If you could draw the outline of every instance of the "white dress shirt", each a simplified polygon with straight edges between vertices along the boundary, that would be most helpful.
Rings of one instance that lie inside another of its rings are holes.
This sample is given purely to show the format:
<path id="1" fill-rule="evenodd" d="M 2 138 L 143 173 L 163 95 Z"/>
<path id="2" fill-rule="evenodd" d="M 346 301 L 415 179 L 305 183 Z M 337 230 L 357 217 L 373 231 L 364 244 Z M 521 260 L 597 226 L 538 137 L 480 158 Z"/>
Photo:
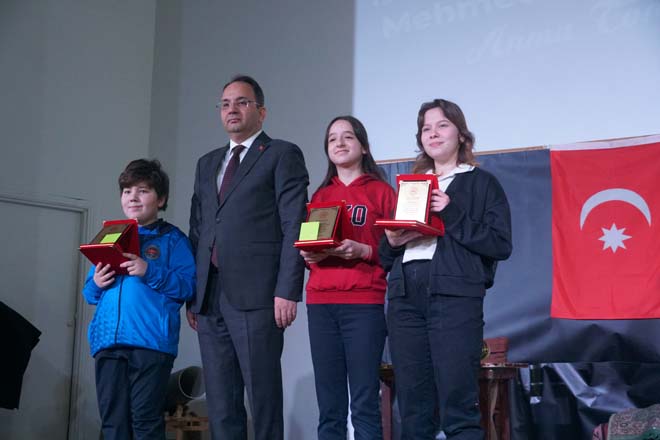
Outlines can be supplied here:
<path id="1" fill-rule="evenodd" d="M 415 260 L 432 260 L 437 244 L 437 236 L 424 236 L 407 243 L 402 262 L 404 263 Z M 452 182 L 457 174 L 473 171 L 474 166 L 467 164 L 460 164 L 447 174 L 437 177 L 440 191 L 445 192 L 450 183 Z M 428 170 L 426 174 L 432 174 L 432 170 Z"/>

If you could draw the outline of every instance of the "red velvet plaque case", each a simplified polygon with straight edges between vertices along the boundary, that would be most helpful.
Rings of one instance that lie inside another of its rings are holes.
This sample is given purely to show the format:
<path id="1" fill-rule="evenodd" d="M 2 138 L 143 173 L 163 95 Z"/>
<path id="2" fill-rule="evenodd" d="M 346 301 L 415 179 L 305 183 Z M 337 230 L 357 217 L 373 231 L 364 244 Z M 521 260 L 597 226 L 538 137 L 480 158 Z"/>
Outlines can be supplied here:
<path id="1" fill-rule="evenodd" d="M 312 239 L 307 239 L 303 237 L 294 243 L 294 247 L 308 251 L 318 251 L 339 246 L 344 239 L 350 238 L 352 229 L 348 215 L 345 201 L 336 201 L 331 202 L 325 202 L 307 203 L 307 209 L 308 213 L 306 223 L 313 222 L 319 222 L 317 235 Z"/>
<path id="2" fill-rule="evenodd" d="M 106 264 L 110 264 L 113 270 L 118 274 L 127 274 L 126 269 L 119 267 L 120 263 L 129 260 L 121 254 L 126 253 L 131 253 L 140 256 L 138 230 L 138 222 L 134 219 L 128 219 L 126 220 L 111 220 L 103 222 L 103 227 L 95 237 L 87 244 L 80 245 L 79 249 L 95 266 L 99 263 Z"/>
<path id="3" fill-rule="evenodd" d="M 394 219 L 383 219 L 375 221 L 375 225 L 390 229 L 404 229 L 415 230 L 425 235 L 434 235 L 439 236 L 444 235 L 444 223 L 440 217 L 430 212 L 431 193 L 433 189 L 438 189 L 437 175 L 429 174 L 406 174 L 397 176 L 397 184 L 398 188 L 396 209 Z"/>

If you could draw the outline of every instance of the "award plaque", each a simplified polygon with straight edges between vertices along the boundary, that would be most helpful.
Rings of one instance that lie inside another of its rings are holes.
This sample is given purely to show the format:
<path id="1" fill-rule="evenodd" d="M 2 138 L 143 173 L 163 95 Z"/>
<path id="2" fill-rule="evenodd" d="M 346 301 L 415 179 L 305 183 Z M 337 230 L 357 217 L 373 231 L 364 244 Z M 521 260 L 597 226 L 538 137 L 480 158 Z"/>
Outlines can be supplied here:
<path id="1" fill-rule="evenodd" d="M 302 223 L 299 240 L 294 243 L 294 247 L 307 251 L 318 251 L 339 246 L 342 240 L 349 237 L 351 229 L 345 202 L 343 201 L 325 202 L 307 203 L 307 209 L 308 213 L 306 222 Z"/>
<path id="2" fill-rule="evenodd" d="M 444 224 L 440 217 L 431 213 L 430 208 L 432 189 L 438 189 L 437 175 L 429 174 L 411 174 L 407 175 L 397 175 L 397 184 L 398 188 L 396 209 L 394 219 L 383 219 L 375 221 L 375 225 L 390 229 L 404 229 L 415 230 L 425 235 L 434 235 L 439 236 L 444 235 Z"/>
<path id="3" fill-rule="evenodd" d="M 140 255 L 138 231 L 138 225 L 136 219 L 128 219 L 126 220 L 112 220 L 103 222 L 103 227 L 95 237 L 87 244 L 80 245 L 79 249 L 95 266 L 99 263 L 106 264 L 110 264 L 112 269 L 118 274 L 127 274 L 127 270 L 118 266 L 122 263 L 129 260 L 121 254 L 126 253 Z"/>

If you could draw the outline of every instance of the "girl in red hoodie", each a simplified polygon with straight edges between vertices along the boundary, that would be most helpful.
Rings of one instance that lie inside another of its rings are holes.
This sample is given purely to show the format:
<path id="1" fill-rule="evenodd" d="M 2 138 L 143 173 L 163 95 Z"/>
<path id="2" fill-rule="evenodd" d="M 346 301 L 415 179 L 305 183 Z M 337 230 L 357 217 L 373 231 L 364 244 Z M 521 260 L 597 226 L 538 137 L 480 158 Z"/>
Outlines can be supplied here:
<path id="1" fill-rule="evenodd" d="M 345 201 L 353 228 L 351 239 L 344 239 L 340 246 L 320 252 L 300 251 L 310 270 L 310 276 L 306 287 L 309 333 L 319 413 L 318 440 L 346 439 L 349 398 L 348 391 L 350 383 L 350 399 L 351 419 L 356 439 L 383 439 L 379 403 L 379 370 L 386 334 L 384 311 L 384 296 L 387 284 L 384 271 L 379 263 L 378 245 L 384 231 L 373 226 L 376 219 L 390 217 L 397 201 L 394 191 L 384 180 L 370 152 L 367 133 L 362 123 L 352 116 L 340 116 L 331 121 L 326 131 L 325 150 L 329 160 L 327 175 L 312 198 L 312 202 Z"/>

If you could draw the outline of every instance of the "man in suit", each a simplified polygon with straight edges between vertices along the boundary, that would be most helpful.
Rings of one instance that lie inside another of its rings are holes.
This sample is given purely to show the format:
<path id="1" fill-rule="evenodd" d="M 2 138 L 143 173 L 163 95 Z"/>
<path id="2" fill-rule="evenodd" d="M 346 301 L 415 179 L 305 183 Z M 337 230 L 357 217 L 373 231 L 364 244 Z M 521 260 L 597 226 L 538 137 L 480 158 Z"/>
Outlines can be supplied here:
<path id="1" fill-rule="evenodd" d="M 223 125 L 231 140 L 228 144 L 201 157 L 197 165 L 190 219 L 190 236 L 197 263 L 197 295 L 188 305 L 187 316 L 191 327 L 197 331 L 203 366 L 212 438 L 224 440 L 247 439 L 247 419 L 243 390 L 247 390 L 256 440 L 283 439 L 283 403 L 280 359 L 283 347 L 283 332 L 296 318 L 297 301 L 301 300 L 305 264 L 293 246 L 306 212 L 308 176 L 301 150 L 293 143 L 269 138 L 261 129 L 266 115 L 263 92 L 256 80 L 246 76 L 237 76 L 224 86 L 219 107 Z"/>

